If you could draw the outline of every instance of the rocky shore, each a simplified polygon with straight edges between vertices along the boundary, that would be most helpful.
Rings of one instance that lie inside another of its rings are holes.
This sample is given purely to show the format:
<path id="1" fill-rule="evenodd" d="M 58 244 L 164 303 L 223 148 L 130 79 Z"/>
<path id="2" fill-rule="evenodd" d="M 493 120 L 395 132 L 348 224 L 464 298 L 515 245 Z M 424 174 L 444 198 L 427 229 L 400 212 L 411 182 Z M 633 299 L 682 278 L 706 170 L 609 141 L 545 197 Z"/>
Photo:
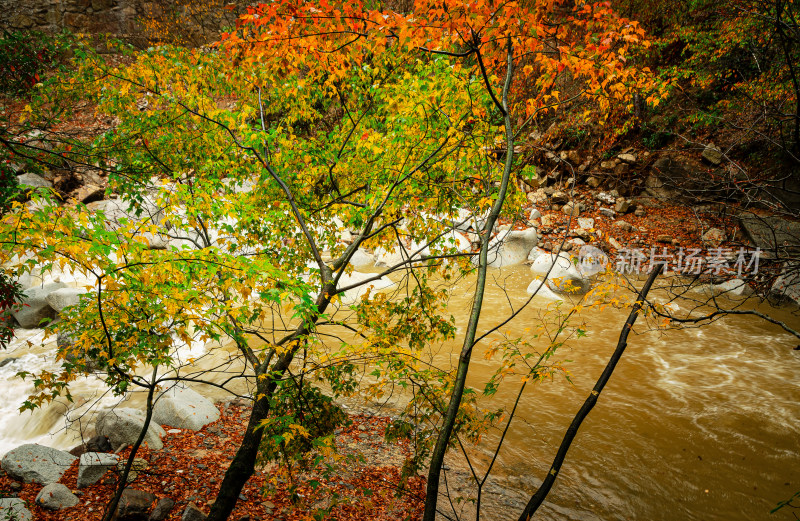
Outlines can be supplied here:
<path id="1" fill-rule="evenodd" d="M 308 470 L 293 477 L 293 484 L 272 464 L 262 465 L 244 488 L 232 519 L 242 521 L 277 519 L 287 521 L 309 519 L 316 513 L 327 512 L 337 519 L 402 519 L 418 517 L 423 503 L 425 479 L 417 477 L 400 486 L 401 467 L 411 448 L 406 444 L 387 444 L 382 437 L 390 418 L 358 413 L 350 414 L 351 425 L 336 432 L 337 455 L 329 459 L 335 471 Z M 117 521 L 203 520 L 218 490 L 229 462 L 240 442 L 247 422 L 250 407 L 245 401 L 237 399 L 213 406 L 216 418 L 195 429 L 188 425 L 195 417 L 177 425 L 152 426 L 155 437 L 139 451 L 116 517 Z M 129 444 L 117 438 L 99 435 L 69 452 L 36 445 L 23 445 L 3 457 L 0 482 L 0 519 L 16 514 L 19 521 L 82 521 L 99 520 L 116 487 L 122 465 L 129 454 Z M 134 412 L 118 410 L 110 413 L 124 419 L 120 425 L 133 424 Z"/>

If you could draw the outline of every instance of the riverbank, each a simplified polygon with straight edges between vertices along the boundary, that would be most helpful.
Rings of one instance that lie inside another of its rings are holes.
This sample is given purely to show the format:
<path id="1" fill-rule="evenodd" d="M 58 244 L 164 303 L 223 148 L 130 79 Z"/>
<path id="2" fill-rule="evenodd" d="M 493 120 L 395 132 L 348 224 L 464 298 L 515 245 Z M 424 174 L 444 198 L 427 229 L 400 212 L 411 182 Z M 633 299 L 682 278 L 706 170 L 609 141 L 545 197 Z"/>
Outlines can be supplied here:
<path id="1" fill-rule="evenodd" d="M 336 432 L 337 455 L 331 458 L 333 467 L 327 473 L 309 472 L 294 475 L 295 491 L 273 463 L 259 469 L 244 488 L 231 519 L 244 520 L 280 519 L 286 521 L 314 519 L 315 513 L 327 512 L 329 517 L 342 520 L 376 520 L 417 519 L 422 511 L 425 483 L 422 477 L 411 478 L 399 493 L 401 467 L 411 449 L 407 443 L 389 444 L 384 441 L 383 434 L 390 418 L 360 414 L 350 414 L 351 425 Z M 218 404 L 222 417 L 199 431 L 167 429 L 163 450 L 140 449 L 137 455 L 148 463 L 129 485 L 129 489 L 141 491 L 140 498 L 153 500 L 146 506 L 152 520 L 180 520 L 191 503 L 206 514 L 218 491 L 228 465 L 241 441 L 249 414 L 249 405 L 236 401 Z M 106 504 L 113 495 L 118 476 L 115 471 L 109 471 L 97 484 L 77 489 L 78 465 L 77 459 L 67 470 L 59 481 L 79 497 L 79 503 L 72 507 L 56 511 L 43 508 L 34 501 L 43 485 L 15 481 L 4 473 L 0 478 L 0 497 L 16 497 L 25 501 L 35 520 L 46 521 L 92 521 L 101 519 Z M 159 504 L 166 516 L 153 518 Z M 118 453 L 123 459 L 129 455 L 129 448 Z"/>

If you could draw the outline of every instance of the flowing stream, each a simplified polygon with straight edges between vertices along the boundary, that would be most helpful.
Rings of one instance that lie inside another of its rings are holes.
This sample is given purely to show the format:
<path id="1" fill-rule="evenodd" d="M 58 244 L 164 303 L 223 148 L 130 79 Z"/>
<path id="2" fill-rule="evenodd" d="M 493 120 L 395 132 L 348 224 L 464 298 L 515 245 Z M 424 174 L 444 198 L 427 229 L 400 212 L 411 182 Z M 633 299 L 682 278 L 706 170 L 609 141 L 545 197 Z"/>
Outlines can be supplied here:
<path id="1" fill-rule="evenodd" d="M 768 511 L 800 489 L 800 351 L 792 350 L 799 342 L 778 327 L 752 316 L 734 316 L 699 328 L 663 331 L 650 330 L 642 319 L 628 339 L 628 348 L 599 401 L 579 431 L 541 519 L 576 520 L 763 520 L 795 518 L 787 508 L 771 516 Z M 628 311 L 609 308 L 582 312 L 587 337 L 571 340 L 558 354 L 572 376 L 572 385 L 560 376 L 527 387 L 492 474 L 514 484 L 523 496 L 532 492 L 546 473 L 566 429 L 613 352 Z M 41 330 L 21 330 L 9 349 L 0 353 L 0 361 L 16 359 L 0 368 L 0 390 L 4 397 L 0 411 L 0 455 L 20 444 L 34 442 L 66 449 L 76 444 L 76 432 L 64 430 L 63 406 L 55 405 L 35 413 L 17 411 L 31 390 L 30 382 L 13 377 L 19 371 L 55 367 L 52 357 L 56 339 L 43 343 Z M 492 271 L 481 326 L 488 327 L 507 317 L 510 303 L 518 306 L 526 298 L 525 289 L 532 278 L 526 266 Z M 501 331 L 512 337 L 530 335 L 552 302 L 539 298 Z M 485 343 L 475 350 L 468 383 L 479 390 L 498 366 L 497 359 L 484 359 Z M 456 283 L 450 308 L 460 328 L 466 324 L 474 278 Z M 103 397 L 101 381 L 84 380 L 72 389 L 77 403 L 115 403 L 114 397 Z M 518 379 L 509 379 L 491 400 L 480 402 L 486 406 L 512 403 L 520 384 Z M 483 468 L 499 437 L 493 432 L 472 452 L 478 469 Z M 437 351 L 436 361 L 444 365 L 455 363 L 460 349 L 459 338 Z M 770 309 L 770 314 L 798 329 L 800 320 L 787 309 Z M 516 518 L 520 511 L 511 509 L 504 519 Z"/>

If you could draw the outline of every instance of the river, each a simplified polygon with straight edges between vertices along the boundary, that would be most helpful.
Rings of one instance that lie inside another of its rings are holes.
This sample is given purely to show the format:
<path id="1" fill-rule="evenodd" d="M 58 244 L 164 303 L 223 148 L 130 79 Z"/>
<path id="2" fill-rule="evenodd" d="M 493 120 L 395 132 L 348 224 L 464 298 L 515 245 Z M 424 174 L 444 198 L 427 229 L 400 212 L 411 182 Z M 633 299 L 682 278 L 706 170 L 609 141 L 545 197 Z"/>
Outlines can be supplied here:
<path id="1" fill-rule="evenodd" d="M 780 328 L 753 316 L 734 316 L 696 329 L 653 331 L 642 320 L 630 337 L 625 354 L 596 406 L 582 426 L 554 488 L 542 519 L 571 520 L 748 520 L 795 519 L 787 508 L 771 516 L 768 511 L 800 489 L 800 351 L 792 350 L 799 342 Z M 570 342 L 559 354 L 572 374 L 572 384 L 560 377 L 530 386 L 523 396 L 494 473 L 519 489 L 520 496 L 531 493 L 546 473 L 563 434 L 614 350 L 627 310 L 584 310 L 587 335 Z M 33 370 L 50 365 L 54 341 L 43 344 L 41 330 L 22 331 L 0 359 L 22 357 L 0 369 L 0 390 L 5 397 L 1 411 L 0 454 L 22 443 L 35 442 L 66 449 L 76 444 L 75 432 L 64 431 L 63 407 L 57 406 L 33 413 L 16 411 L 31 389 L 30 383 L 12 377 L 19 369 Z M 532 276 L 526 266 L 492 271 L 481 327 L 492 325 L 507 315 L 510 302 L 519 306 Z M 529 334 L 550 302 L 538 298 L 503 330 L 512 336 Z M 466 278 L 455 285 L 450 308 L 463 328 L 474 282 Z M 482 346 L 474 354 L 468 383 L 479 389 L 497 366 L 497 359 L 484 359 Z M 73 392 L 80 404 L 101 397 L 98 382 L 82 381 Z M 755 302 L 749 304 L 797 328 L 800 321 L 789 308 L 777 309 Z M 508 381 L 486 405 L 511 402 L 518 389 L 518 381 Z M 491 432 L 472 453 L 479 467 L 485 462 L 498 436 Z M 454 363 L 460 346 L 457 339 L 439 349 L 435 360 L 441 364 Z M 503 518 L 514 518 L 519 513 L 510 506 Z M 508 292 L 498 291 L 497 282 L 503 284 Z M 104 397 L 102 403 L 112 403 L 112 397 Z"/>

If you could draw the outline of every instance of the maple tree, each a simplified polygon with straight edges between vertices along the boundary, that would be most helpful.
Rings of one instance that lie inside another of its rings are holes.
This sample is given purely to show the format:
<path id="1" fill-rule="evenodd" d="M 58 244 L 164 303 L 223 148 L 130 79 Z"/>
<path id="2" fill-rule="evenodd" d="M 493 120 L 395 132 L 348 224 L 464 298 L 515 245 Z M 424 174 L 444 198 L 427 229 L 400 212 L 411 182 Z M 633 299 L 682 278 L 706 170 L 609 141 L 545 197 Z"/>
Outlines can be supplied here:
<path id="1" fill-rule="evenodd" d="M 420 387 L 404 412 L 410 419 L 422 414 L 435 425 L 437 435 L 419 449 L 418 462 L 431 455 L 425 519 L 434 519 L 442 459 L 456 431 L 476 434 L 497 416 L 479 411 L 464 386 L 473 348 L 487 335 L 478 332 L 492 230 L 499 217 L 514 218 L 524 197 L 517 189 L 514 147 L 519 133 L 538 118 L 584 97 L 595 103 L 579 117 L 603 121 L 614 110 L 632 110 L 631 93 L 651 89 L 651 75 L 626 63 L 630 47 L 647 44 L 638 23 L 618 17 L 607 2 L 573 4 L 553 2 L 416 2 L 409 12 L 401 13 L 356 2 L 322 3 L 275 2 L 249 8 L 214 52 L 163 46 L 137 54 L 117 66 L 86 50 L 78 53 L 77 72 L 40 86 L 17 123 L 31 129 L 55 112 L 62 118 L 78 98 L 95 103 L 98 116 L 112 115 L 117 122 L 90 141 L 62 136 L 46 151 L 25 139 L 4 139 L 5 148 L 24 157 L 60 158 L 107 172 L 119 213 L 112 227 L 112 210 L 90 212 L 83 206 L 61 206 L 46 194 L 14 209 L 0 235 L 7 257 L 31 258 L 16 265 L 17 274 L 38 267 L 74 273 L 85 281 L 88 292 L 51 330 L 72 332 L 74 343 L 60 349 L 61 369 L 34 375 L 38 391 L 27 404 L 32 407 L 69 393 L 69 383 L 97 367 L 116 394 L 145 388 L 151 402 L 156 389 L 180 379 L 226 387 L 241 379 L 255 400 L 246 430 L 208 518 L 226 519 L 255 467 L 265 431 L 282 438 L 285 449 L 295 436 L 310 436 L 298 417 L 283 415 L 279 425 L 269 414 L 284 392 L 318 379 L 336 394 L 353 392 L 362 372 L 374 377 L 362 392 L 379 397 L 390 382 Z M 449 292 L 438 283 L 478 270 L 474 301 L 456 374 L 421 363 L 421 353 L 457 333 L 446 307 Z M 452 233 L 465 208 L 478 224 L 481 248 L 476 255 Z M 366 248 L 385 253 L 384 267 L 376 274 L 353 274 L 353 259 Z M 185 353 L 198 343 L 217 345 L 216 353 L 234 347 L 223 363 L 209 368 Z"/>

